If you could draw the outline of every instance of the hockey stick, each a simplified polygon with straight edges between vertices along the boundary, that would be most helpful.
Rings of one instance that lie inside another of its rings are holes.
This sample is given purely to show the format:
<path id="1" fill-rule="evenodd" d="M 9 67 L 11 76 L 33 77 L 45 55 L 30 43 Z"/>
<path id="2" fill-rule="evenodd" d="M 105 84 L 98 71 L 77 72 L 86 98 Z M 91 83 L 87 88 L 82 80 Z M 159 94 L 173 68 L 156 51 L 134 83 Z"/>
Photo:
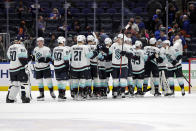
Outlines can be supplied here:
<path id="1" fill-rule="evenodd" d="M 192 86 L 190 82 L 189 82 L 181 71 L 177 70 L 179 74 L 181 74 L 186 81 L 190 86 L 191 88 Z M 177 68 L 176 65 L 175 68 Z"/>

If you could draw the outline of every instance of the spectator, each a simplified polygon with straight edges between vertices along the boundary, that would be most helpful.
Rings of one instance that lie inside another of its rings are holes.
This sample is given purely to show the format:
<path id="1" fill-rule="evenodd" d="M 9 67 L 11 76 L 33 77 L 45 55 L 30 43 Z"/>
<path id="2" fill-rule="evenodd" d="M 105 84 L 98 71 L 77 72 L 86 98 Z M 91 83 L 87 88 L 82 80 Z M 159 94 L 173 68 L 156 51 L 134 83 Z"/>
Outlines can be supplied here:
<path id="1" fill-rule="evenodd" d="M 170 42 L 171 40 L 171 47 L 173 44 L 173 42 L 179 39 L 183 40 L 182 41 L 182 45 L 185 46 L 186 44 L 186 42 L 183 36 L 179 33 L 176 35 L 171 36 Z"/>
<path id="2" fill-rule="evenodd" d="M 161 29 L 163 26 L 163 24 L 160 24 L 158 30 L 156 30 L 154 34 L 156 39 L 158 40 L 160 37 L 160 33 Z"/>
<path id="3" fill-rule="evenodd" d="M 152 25 L 152 29 L 151 27 L 152 32 L 154 32 L 159 29 L 159 26 L 162 25 L 162 21 L 159 19 L 158 15 L 155 14 L 153 17 L 151 25 Z"/>
<path id="4" fill-rule="evenodd" d="M 23 11 L 24 13 L 27 12 L 27 7 L 24 5 L 22 0 L 20 0 L 19 3 L 19 7 L 17 9 L 18 15 L 21 20 L 22 15 Z"/>
<path id="5" fill-rule="evenodd" d="M 182 23 L 181 18 L 182 20 L 183 12 L 181 11 L 177 11 L 175 15 L 175 22 L 180 26 L 178 27 L 182 27 Z"/>
<path id="6" fill-rule="evenodd" d="M 62 26 L 61 26 L 57 28 L 61 31 L 66 31 L 64 30 L 70 31 L 71 29 L 71 27 L 70 26 L 65 23 L 67 22 L 64 22 Z"/>
<path id="7" fill-rule="evenodd" d="M 183 15 L 182 21 L 183 23 L 182 29 L 185 31 L 185 34 L 189 34 L 190 32 L 190 23 L 187 15 Z"/>
<path id="8" fill-rule="evenodd" d="M 45 31 L 46 23 L 43 17 L 41 16 L 39 16 L 38 21 L 38 34 L 40 37 L 44 35 L 43 34 Z"/>
<path id="9" fill-rule="evenodd" d="M 175 19 L 175 15 L 177 11 L 177 10 L 174 5 L 170 3 L 169 6 L 168 19 L 168 23 L 170 26 Z"/>
<path id="10" fill-rule="evenodd" d="M 152 0 L 148 1 L 147 5 L 146 8 L 147 6 L 147 11 L 150 17 L 151 16 L 152 16 L 156 10 L 157 9 L 162 9 L 162 4 L 157 0 Z"/>
<path id="11" fill-rule="evenodd" d="M 77 32 L 78 34 L 81 30 L 80 24 L 78 20 L 75 20 L 72 26 L 72 30 Z"/>
<path id="12" fill-rule="evenodd" d="M 135 23 L 135 19 L 134 18 L 130 18 L 129 22 L 128 23 L 130 26 L 129 30 L 130 29 L 131 29 L 131 33 L 135 35 L 139 32 L 139 28 L 137 24 Z"/>
<path id="13" fill-rule="evenodd" d="M 26 26 L 25 21 L 21 21 L 18 32 L 18 37 L 20 37 L 24 38 L 24 37 L 26 34 L 27 30 Z"/>
<path id="14" fill-rule="evenodd" d="M 61 16 L 57 8 L 53 8 L 52 13 L 50 13 L 49 19 L 53 20 L 57 20 L 61 18 Z"/>
<path id="15" fill-rule="evenodd" d="M 54 48 L 56 45 L 57 47 L 57 43 L 55 34 L 53 34 L 52 33 L 51 38 L 49 42 L 48 46 L 51 50 L 52 52 Z"/>
<path id="16" fill-rule="evenodd" d="M 195 5 L 194 4 L 190 4 L 189 7 L 189 12 L 188 12 L 191 24 L 196 24 L 196 12 Z"/>
<path id="17" fill-rule="evenodd" d="M 180 32 L 181 29 L 180 28 L 178 23 L 177 22 L 173 22 L 171 32 L 175 34 L 178 34 L 176 33 Z"/>
<path id="18" fill-rule="evenodd" d="M 135 21 L 135 22 L 138 26 L 140 31 L 146 28 L 145 27 L 144 21 L 143 23 L 140 16 L 136 16 Z"/>
<path id="19" fill-rule="evenodd" d="M 31 12 L 35 18 L 36 10 L 36 3 L 34 3 L 30 5 L 29 12 Z M 45 10 L 42 8 L 40 8 L 40 4 L 38 4 L 37 7 L 39 12 L 43 12 Z"/>
<path id="20" fill-rule="evenodd" d="M 3 40 L 3 38 L 0 34 L 0 60 L 1 62 L 4 57 L 5 50 Z"/>

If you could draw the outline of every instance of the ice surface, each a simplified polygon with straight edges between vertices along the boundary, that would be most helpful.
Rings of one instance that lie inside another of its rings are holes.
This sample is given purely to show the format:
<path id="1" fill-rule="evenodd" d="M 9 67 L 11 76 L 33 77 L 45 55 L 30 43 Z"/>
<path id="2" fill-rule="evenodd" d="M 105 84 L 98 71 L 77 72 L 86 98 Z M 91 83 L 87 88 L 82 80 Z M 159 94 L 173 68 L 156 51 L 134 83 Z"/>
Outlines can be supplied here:
<path id="1" fill-rule="evenodd" d="M 37 92 L 32 93 L 34 100 L 29 104 L 22 104 L 19 98 L 18 102 L 14 104 L 6 104 L 5 102 L 6 92 L 0 92 L 0 131 L 196 131 L 196 91 L 191 94 L 187 94 L 183 98 L 180 93 L 176 93 L 175 97 L 154 97 L 149 94 L 143 98 L 133 98 L 119 99 L 115 100 L 111 98 L 111 93 L 108 99 L 104 100 L 73 101 L 70 97 L 69 91 L 67 94 L 68 98 L 65 102 L 58 102 L 57 100 L 53 100 L 50 97 L 48 92 L 46 92 L 46 101 L 37 102 L 35 98 L 40 94 Z"/>

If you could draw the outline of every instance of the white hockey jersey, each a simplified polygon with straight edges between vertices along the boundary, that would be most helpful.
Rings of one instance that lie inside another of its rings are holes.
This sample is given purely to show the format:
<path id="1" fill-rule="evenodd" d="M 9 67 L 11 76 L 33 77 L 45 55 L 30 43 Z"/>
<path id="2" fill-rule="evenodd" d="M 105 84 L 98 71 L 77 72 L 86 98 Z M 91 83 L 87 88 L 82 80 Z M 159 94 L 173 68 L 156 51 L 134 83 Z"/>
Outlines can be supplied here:
<path id="1" fill-rule="evenodd" d="M 156 47 L 152 46 L 145 46 L 144 49 L 144 51 L 147 56 L 152 56 L 150 55 L 156 54 L 160 55 L 160 49 Z M 150 61 L 153 62 L 151 63 L 158 64 L 156 60 L 156 58 Z"/>
<path id="2" fill-rule="evenodd" d="M 120 54 L 122 50 L 122 45 L 117 44 L 119 43 L 116 43 L 112 44 L 112 45 L 109 49 L 109 54 L 112 54 L 112 66 L 118 68 L 120 68 L 121 60 L 121 54 Z M 127 67 L 128 63 L 128 58 L 126 56 L 122 56 L 122 67 Z M 129 46 L 126 44 L 124 44 L 123 47 L 123 51 L 130 52 L 132 52 L 129 50 Z"/>
<path id="3" fill-rule="evenodd" d="M 35 69 L 36 71 L 48 69 L 50 68 L 50 62 L 46 63 L 40 62 L 37 61 L 42 57 L 44 57 L 46 60 L 47 57 L 51 58 L 51 52 L 49 48 L 45 46 L 41 47 L 43 48 L 35 47 L 35 48 L 33 52 L 33 54 L 35 58 Z"/>
<path id="4" fill-rule="evenodd" d="M 54 69 L 60 69 L 65 67 L 64 61 L 66 60 L 69 55 L 70 49 L 69 51 L 70 47 L 66 46 L 58 46 L 53 49 L 53 53 L 52 58 L 54 62 Z"/>
<path id="5" fill-rule="evenodd" d="M 168 61 L 167 63 L 166 53 L 166 49 L 163 47 L 161 47 L 160 50 L 160 56 L 163 60 L 163 62 L 162 63 L 158 63 L 158 67 L 160 70 L 167 69 L 167 65 Z"/>
<path id="6" fill-rule="evenodd" d="M 174 69 L 182 67 L 181 65 L 182 61 L 181 58 L 175 66 L 172 64 L 173 59 L 174 60 L 176 60 L 176 58 L 180 55 L 182 55 L 182 50 L 176 48 L 172 46 L 171 47 L 170 46 L 168 50 L 166 50 L 167 65 L 169 71 L 170 70 L 174 70 Z"/>
<path id="7" fill-rule="evenodd" d="M 144 72 L 144 68 L 145 62 L 146 61 L 148 57 L 144 52 L 143 50 L 139 49 L 137 50 L 136 48 L 134 51 L 134 55 L 138 57 L 138 59 L 131 59 L 132 71 L 133 74 L 139 74 Z"/>
<path id="8" fill-rule="evenodd" d="M 97 61 L 98 61 L 97 57 L 96 57 L 92 59 L 90 59 L 90 64 L 96 66 L 97 65 Z M 96 45 L 88 45 L 88 47 L 90 50 L 90 52 L 94 51 L 96 49 Z"/>
<path id="9" fill-rule="evenodd" d="M 20 44 L 13 44 L 15 45 L 11 45 L 8 49 L 7 54 L 7 56 L 10 61 L 9 70 L 10 72 L 14 72 L 18 71 L 22 69 L 24 69 L 24 67 L 19 60 L 19 58 L 26 58 L 28 57 L 26 48 L 22 45 Z"/>
<path id="10" fill-rule="evenodd" d="M 88 46 L 89 45 L 74 45 L 70 48 L 70 52 L 71 64 L 72 70 L 82 71 L 90 68 L 90 58 L 92 54 L 91 55 L 90 50 Z"/>

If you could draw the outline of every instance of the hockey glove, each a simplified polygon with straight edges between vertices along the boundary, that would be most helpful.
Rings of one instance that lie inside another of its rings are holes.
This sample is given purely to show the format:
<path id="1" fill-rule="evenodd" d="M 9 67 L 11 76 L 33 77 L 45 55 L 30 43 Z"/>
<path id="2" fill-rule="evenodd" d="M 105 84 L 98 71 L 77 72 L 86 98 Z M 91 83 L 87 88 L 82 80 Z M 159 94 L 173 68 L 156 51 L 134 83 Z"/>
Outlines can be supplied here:
<path id="1" fill-rule="evenodd" d="M 45 63 L 47 63 L 51 61 L 52 61 L 52 59 L 48 57 L 46 57 Z"/>
<path id="2" fill-rule="evenodd" d="M 44 57 L 40 57 L 42 58 L 38 59 L 38 62 L 41 63 L 45 63 L 45 58 Z"/>
<path id="3" fill-rule="evenodd" d="M 163 62 L 163 58 L 161 57 L 159 57 L 156 59 L 158 63 L 162 63 Z"/>
<path id="4" fill-rule="evenodd" d="M 121 56 L 125 56 L 127 54 L 126 51 L 122 51 L 120 52 Z"/>
<path id="5" fill-rule="evenodd" d="M 172 62 L 172 66 L 173 64 L 175 66 L 178 62 L 175 60 L 173 60 Z"/>

